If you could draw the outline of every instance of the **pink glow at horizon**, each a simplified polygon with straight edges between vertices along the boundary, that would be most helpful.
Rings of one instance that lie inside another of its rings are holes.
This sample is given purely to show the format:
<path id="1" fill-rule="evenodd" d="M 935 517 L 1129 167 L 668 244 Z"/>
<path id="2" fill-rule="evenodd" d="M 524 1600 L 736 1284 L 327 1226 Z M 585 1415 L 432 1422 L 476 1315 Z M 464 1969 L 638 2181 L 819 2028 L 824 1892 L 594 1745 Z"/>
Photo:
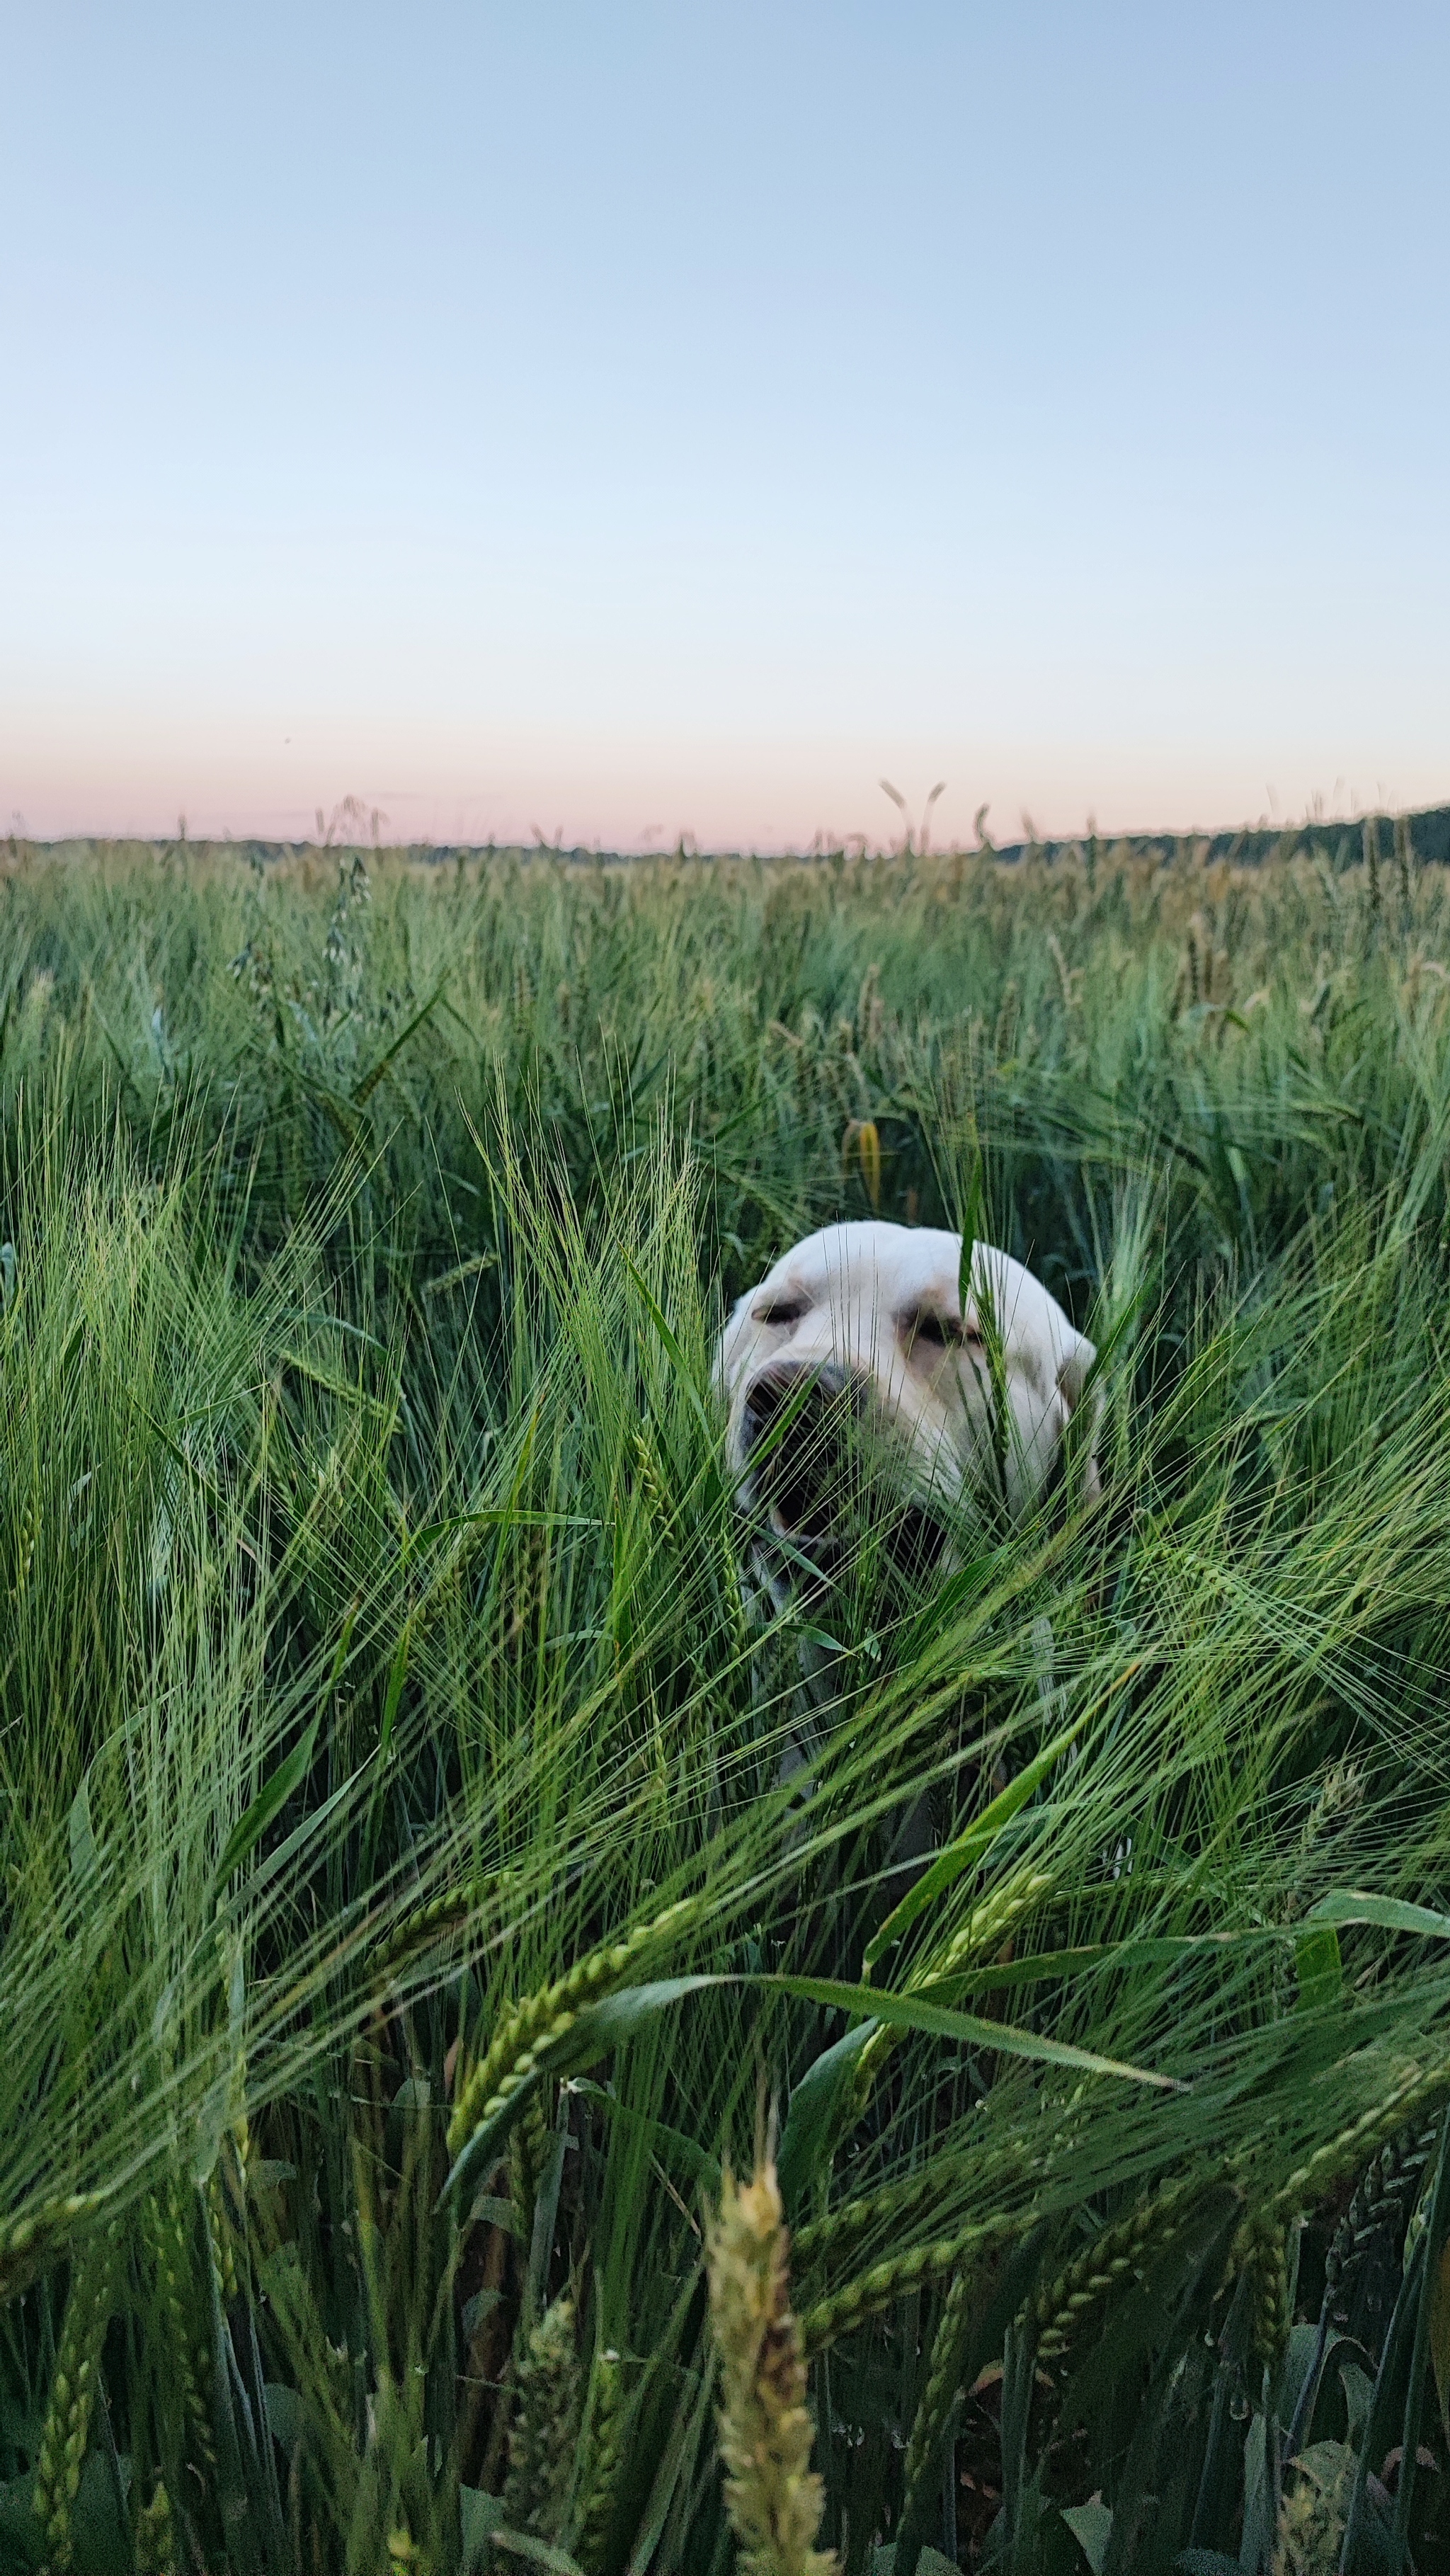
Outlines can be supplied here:
<path id="1" fill-rule="evenodd" d="M 881 850 L 900 840 L 904 819 L 852 745 L 824 743 L 629 747 L 615 743 L 514 746 L 492 758 L 434 751 L 428 785 L 409 783 L 405 757 L 379 760 L 376 740 L 250 759 L 192 741 L 167 761 L 106 743 L 100 728 L 85 763 L 68 763 L 53 787 L 40 764 L 0 818 L 0 827 L 32 839 L 173 838 L 182 823 L 191 841 L 376 839 L 383 845 L 526 845 L 539 841 L 629 853 L 687 847 L 772 853 L 857 843 Z M 964 745 L 927 825 L 933 847 L 976 847 L 979 813 L 989 840 L 1161 831 L 1215 830 L 1404 810 L 1447 801 L 1447 770 L 1433 763 L 1386 778 L 1330 776 L 1307 759 L 1293 772 L 1280 762 L 1277 783 L 1213 758 L 1105 761 L 1100 750 L 1000 750 L 988 758 Z M 932 785 L 954 764 L 933 745 L 896 742 L 882 761 L 918 832 Z"/>

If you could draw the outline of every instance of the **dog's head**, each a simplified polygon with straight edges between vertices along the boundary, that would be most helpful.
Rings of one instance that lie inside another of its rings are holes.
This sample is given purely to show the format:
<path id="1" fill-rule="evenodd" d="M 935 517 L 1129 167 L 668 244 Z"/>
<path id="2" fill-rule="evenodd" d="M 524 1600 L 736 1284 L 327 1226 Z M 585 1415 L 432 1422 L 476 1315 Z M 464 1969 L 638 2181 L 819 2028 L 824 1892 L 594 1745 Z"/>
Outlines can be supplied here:
<path id="1" fill-rule="evenodd" d="M 1029 1507 L 1055 1468 L 1065 1428 L 1081 1398 L 1095 1350 L 1028 1269 L 1001 1252 L 975 1244 L 966 1303 L 960 1296 L 961 1238 L 952 1232 L 868 1222 L 832 1225 L 800 1242 L 732 1310 L 718 1345 L 715 1376 L 728 1408 L 728 1450 L 743 1504 L 763 1506 L 776 1533 L 817 1553 L 838 1525 L 845 1461 L 868 1455 L 871 1472 L 910 1507 L 958 1503 L 975 1483 L 985 1484 L 1013 1516 Z M 1085 1488 L 1096 1491 L 1096 1467 L 1088 1458 Z"/>

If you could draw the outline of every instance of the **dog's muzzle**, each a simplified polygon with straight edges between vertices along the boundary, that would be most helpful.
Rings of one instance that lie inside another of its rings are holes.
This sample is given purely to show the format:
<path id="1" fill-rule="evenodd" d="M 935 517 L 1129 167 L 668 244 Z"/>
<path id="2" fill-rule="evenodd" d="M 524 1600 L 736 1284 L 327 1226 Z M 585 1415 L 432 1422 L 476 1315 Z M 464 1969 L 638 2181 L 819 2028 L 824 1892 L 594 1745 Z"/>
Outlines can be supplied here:
<path id="1" fill-rule="evenodd" d="M 783 1532 L 807 1542 L 825 1540 L 837 1524 L 850 1488 L 853 1461 L 858 1457 L 868 1394 L 863 1379 L 838 1364 L 807 1365 L 779 1362 L 761 1371 L 747 1389 L 742 1416 L 743 1461 L 755 1494 L 771 1510 Z"/>
<path id="2" fill-rule="evenodd" d="M 921 1579 L 940 1566 L 949 1541 L 944 1517 L 931 1499 L 912 1495 L 903 1452 L 875 1417 L 870 1380 L 838 1363 L 793 1363 L 785 1359 L 767 1367 L 749 1384 L 742 1409 L 741 1444 L 745 1499 L 766 1509 L 776 1534 L 805 1552 L 824 1573 L 840 1567 L 868 1528 L 896 1572 Z"/>

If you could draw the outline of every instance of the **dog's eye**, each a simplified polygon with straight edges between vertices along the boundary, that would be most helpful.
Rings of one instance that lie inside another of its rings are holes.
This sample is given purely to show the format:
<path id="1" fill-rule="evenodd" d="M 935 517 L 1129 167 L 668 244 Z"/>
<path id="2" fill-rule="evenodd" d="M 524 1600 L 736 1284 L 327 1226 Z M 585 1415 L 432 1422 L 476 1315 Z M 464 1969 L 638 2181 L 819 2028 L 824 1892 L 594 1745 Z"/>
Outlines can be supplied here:
<path id="1" fill-rule="evenodd" d="M 923 1313 L 914 1317 L 909 1328 L 913 1344 L 922 1344 L 943 1348 L 960 1338 L 960 1326 L 937 1314 Z"/>
<path id="2" fill-rule="evenodd" d="M 760 1324 L 769 1327 L 781 1328 L 793 1325 L 799 1321 L 805 1311 L 804 1304 L 797 1300 L 779 1300 L 756 1310 L 755 1320 Z"/>
<path id="3" fill-rule="evenodd" d="M 943 1349 L 980 1343 L 980 1336 L 957 1317 L 945 1316 L 933 1311 L 920 1311 L 904 1319 L 904 1327 L 909 1349 L 922 1345 L 930 1349 Z"/>

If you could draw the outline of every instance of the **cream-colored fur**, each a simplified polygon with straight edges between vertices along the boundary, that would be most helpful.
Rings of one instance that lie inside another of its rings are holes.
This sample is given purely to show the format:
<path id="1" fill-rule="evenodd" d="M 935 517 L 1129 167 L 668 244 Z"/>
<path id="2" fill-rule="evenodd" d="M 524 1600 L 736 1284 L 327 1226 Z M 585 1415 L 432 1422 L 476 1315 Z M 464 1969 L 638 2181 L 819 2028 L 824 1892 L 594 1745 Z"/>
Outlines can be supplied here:
<path id="1" fill-rule="evenodd" d="M 1095 1350 L 1029 1270 L 1003 1252 L 976 1243 L 965 1310 L 959 1298 L 961 1238 L 948 1231 L 860 1221 L 830 1226 L 800 1242 L 732 1309 L 715 1357 L 717 1384 L 728 1406 L 728 1451 L 745 1502 L 752 1500 L 752 1453 L 769 1444 L 772 1409 L 781 1445 L 796 1437 L 791 1393 L 823 1388 L 850 1400 L 897 1465 L 905 1498 L 957 1502 L 979 1479 L 997 1488 L 1013 1516 L 1029 1507 L 1052 1473 L 1066 1426 L 1081 1399 Z M 1084 1491 L 1096 1493 L 1096 1466 L 1089 1455 L 1084 1468 Z M 780 1536 L 798 1534 L 774 1506 L 770 1515 Z"/>

